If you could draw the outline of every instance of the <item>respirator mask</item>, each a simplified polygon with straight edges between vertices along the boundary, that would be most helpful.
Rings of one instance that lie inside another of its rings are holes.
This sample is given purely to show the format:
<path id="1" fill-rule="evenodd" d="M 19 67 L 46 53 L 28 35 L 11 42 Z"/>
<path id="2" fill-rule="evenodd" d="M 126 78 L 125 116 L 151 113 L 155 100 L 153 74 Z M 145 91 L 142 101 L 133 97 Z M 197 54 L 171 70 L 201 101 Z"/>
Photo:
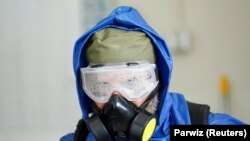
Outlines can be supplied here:
<path id="1" fill-rule="evenodd" d="M 131 62 L 129 63 L 96 64 L 91 64 L 87 67 L 81 68 L 82 84 L 83 89 L 86 94 L 94 101 L 98 103 L 106 103 L 102 110 L 98 108 L 94 103 L 92 106 L 92 114 L 86 121 L 87 126 L 94 136 L 97 141 L 105 141 L 109 140 L 122 141 L 132 140 L 139 141 L 146 141 L 150 139 L 155 129 L 156 125 L 156 118 L 154 114 L 150 113 L 145 110 L 150 100 L 156 95 L 158 88 L 158 84 L 159 82 L 156 67 L 156 65 L 145 62 Z M 136 106 L 131 102 L 137 100 L 147 97 L 147 98 L 143 104 L 139 107 Z"/>

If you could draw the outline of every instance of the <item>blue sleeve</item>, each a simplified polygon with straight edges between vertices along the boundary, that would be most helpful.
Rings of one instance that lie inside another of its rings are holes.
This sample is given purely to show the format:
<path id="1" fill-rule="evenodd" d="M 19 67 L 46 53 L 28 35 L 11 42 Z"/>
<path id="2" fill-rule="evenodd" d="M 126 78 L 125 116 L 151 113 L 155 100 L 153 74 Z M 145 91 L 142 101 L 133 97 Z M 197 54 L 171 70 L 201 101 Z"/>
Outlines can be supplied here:
<path id="1" fill-rule="evenodd" d="M 212 125 L 241 125 L 245 124 L 245 123 L 236 118 L 231 116 L 227 114 L 221 113 L 211 113 L 210 112 L 208 121 L 209 123 L 207 124 Z"/>
<path id="2" fill-rule="evenodd" d="M 72 133 L 70 133 L 60 138 L 60 141 L 73 141 L 74 137 L 74 134 Z"/>

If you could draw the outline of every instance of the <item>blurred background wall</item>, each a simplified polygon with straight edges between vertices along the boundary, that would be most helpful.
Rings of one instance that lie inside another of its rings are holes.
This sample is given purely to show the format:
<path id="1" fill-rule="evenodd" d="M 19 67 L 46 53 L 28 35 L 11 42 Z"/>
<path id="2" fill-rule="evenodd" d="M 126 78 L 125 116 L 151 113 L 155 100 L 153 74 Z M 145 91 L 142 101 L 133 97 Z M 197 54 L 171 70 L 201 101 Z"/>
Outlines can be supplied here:
<path id="1" fill-rule="evenodd" d="M 0 128 L 0 141 L 12 141 L 16 140 L 25 141 L 56 141 L 63 135 L 74 130 L 77 122 L 82 115 L 78 104 L 72 65 L 72 55 L 74 43 L 78 37 L 88 29 L 95 25 L 97 21 L 108 15 L 112 9 L 119 5 L 129 5 L 138 9 L 145 19 L 166 41 L 171 49 L 174 65 L 170 90 L 176 92 L 183 93 L 188 100 L 195 102 L 210 104 L 212 112 L 226 112 L 250 124 L 249 98 L 250 78 L 250 50 L 249 46 L 250 42 L 250 0 L 244 0 L 161 0 L 154 1 L 150 0 L 125 1 L 121 0 L 77 0 L 73 1 L 61 0 L 0 0 L 0 7 Z M 220 78 L 223 74 L 227 75 L 230 84 L 229 95 L 223 98 L 219 89 Z M 223 105 L 231 108 L 224 110 Z"/>

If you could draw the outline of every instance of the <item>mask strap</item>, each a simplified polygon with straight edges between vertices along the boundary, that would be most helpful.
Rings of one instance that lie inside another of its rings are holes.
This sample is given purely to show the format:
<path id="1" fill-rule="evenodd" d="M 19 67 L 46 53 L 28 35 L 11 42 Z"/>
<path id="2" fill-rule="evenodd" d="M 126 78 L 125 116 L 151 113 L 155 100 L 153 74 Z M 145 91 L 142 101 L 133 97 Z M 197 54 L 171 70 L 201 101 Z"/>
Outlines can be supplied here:
<path id="1" fill-rule="evenodd" d="M 140 107 L 142 109 L 146 109 L 146 108 L 150 102 L 158 93 L 159 87 L 160 89 L 160 84 L 158 84 L 151 92 L 145 101 Z"/>
<path id="2" fill-rule="evenodd" d="M 76 129 L 74 133 L 74 140 L 72 141 L 81 141 L 85 140 L 88 134 L 88 130 L 85 122 L 83 119 L 80 119 L 78 122 Z"/>
<path id="3" fill-rule="evenodd" d="M 102 114 L 102 110 L 98 107 L 94 101 L 93 101 L 90 107 L 90 113 L 91 113 L 95 114 L 100 115 L 101 112 Z"/>
<path id="4" fill-rule="evenodd" d="M 86 124 L 87 126 L 93 134 L 96 140 L 99 141 L 112 141 L 112 139 L 104 125 L 98 115 L 93 115 L 92 117 L 86 120 Z"/>
<path id="5" fill-rule="evenodd" d="M 151 92 L 145 101 L 140 107 L 142 109 L 146 109 L 146 108 L 150 102 L 158 93 L 158 91 L 160 87 L 160 83 L 158 83 L 158 84 Z M 158 70 L 156 67 L 154 70 L 156 76 L 156 80 L 160 81 L 159 80 L 159 77 Z"/>

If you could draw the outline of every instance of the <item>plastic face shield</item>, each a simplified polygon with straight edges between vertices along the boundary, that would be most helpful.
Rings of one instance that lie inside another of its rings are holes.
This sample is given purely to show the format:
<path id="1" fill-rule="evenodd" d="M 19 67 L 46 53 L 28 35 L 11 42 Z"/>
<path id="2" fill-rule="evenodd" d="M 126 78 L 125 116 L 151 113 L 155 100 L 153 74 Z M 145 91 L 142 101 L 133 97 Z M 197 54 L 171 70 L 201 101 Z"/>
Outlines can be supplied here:
<path id="1" fill-rule="evenodd" d="M 93 101 L 101 103 L 107 103 L 113 92 L 118 92 L 129 101 L 134 101 L 139 99 L 150 94 L 151 92 L 157 85 L 159 83 L 155 64 L 151 64 L 144 62 L 134 62 L 130 63 L 108 64 L 93 64 L 81 69 L 82 85 L 84 91 Z"/>

